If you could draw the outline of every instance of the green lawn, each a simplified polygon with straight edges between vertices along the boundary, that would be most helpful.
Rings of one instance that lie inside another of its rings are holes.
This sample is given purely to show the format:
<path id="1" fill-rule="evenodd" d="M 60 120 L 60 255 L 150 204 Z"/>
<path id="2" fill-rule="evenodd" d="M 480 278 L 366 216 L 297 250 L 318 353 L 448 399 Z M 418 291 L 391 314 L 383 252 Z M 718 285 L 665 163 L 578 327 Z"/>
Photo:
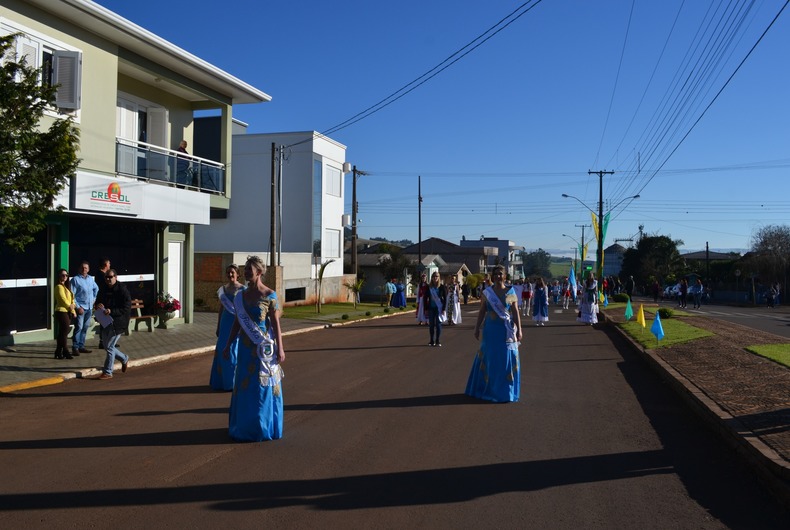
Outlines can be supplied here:
<path id="1" fill-rule="evenodd" d="M 677 344 L 715 335 L 710 332 L 690 325 L 676 318 L 661 319 L 661 323 L 665 337 L 659 341 L 654 334 L 650 331 L 655 318 L 655 312 L 645 310 L 645 328 L 637 321 L 638 306 L 634 311 L 634 315 L 629 321 L 616 324 L 621 328 L 638 343 L 646 348 L 668 347 Z M 621 306 L 625 312 L 625 304 L 610 304 L 609 310 L 615 310 L 610 305 Z"/>
<path id="2" fill-rule="evenodd" d="M 784 343 L 786 344 L 774 344 L 749 346 L 745 349 L 750 352 L 772 360 L 787 367 L 790 367 L 790 344 Z"/>

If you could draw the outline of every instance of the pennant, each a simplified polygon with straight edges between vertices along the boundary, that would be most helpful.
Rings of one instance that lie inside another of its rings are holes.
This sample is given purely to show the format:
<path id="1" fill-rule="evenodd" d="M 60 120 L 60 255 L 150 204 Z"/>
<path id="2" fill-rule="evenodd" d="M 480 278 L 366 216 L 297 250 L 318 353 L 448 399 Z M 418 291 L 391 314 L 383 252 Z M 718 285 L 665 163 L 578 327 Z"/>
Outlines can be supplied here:
<path id="1" fill-rule="evenodd" d="M 604 301 L 604 296 L 603 291 L 598 291 L 598 301 L 599 303 L 603 303 Z"/>
<path id="2" fill-rule="evenodd" d="M 658 311 L 656 311 L 654 321 L 651 327 L 651 331 L 656 337 L 659 341 L 663 339 L 665 335 L 663 329 Z"/>
<path id="3" fill-rule="evenodd" d="M 576 300 L 577 292 L 577 286 L 576 282 L 574 268 L 572 264 L 571 266 L 569 276 L 569 281 L 571 289 L 572 295 L 574 301 Z"/>
<path id="4" fill-rule="evenodd" d="M 624 315 L 627 321 L 629 321 L 633 316 L 634 315 L 631 303 L 629 298 L 626 306 L 625 315 Z"/>
<path id="5" fill-rule="evenodd" d="M 607 307 L 608 305 L 608 295 L 606 294 L 604 294 L 604 299 L 603 303 L 604 307 Z"/>
<path id="6" fill-rule="evenodd" d="M 645 317 L 644 315 L 643 304 L 640 304 L 639 311 L 637 315 L 637 321 L 644 329 L 646 326 Z"/>

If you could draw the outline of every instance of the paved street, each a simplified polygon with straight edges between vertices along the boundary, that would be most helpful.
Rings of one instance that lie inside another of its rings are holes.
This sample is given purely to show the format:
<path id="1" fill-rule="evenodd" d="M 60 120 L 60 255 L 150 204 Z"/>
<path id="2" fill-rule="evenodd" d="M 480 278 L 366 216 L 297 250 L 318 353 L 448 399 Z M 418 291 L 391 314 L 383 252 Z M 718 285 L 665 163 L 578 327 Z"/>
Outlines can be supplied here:
<path id="1" fill-rule="evenodd" d="M 255 445 L 232 443 L 227 436 L 228 394 L 208 391 L 209 354 L 134 368 L 108 382 L 83 379 L 2 395 L 0 404 L 0 457 L 3 469 L 0 503 L 0 527 L 71 527 L 209 527 L 494 528 L 785 528 L 789 516 L 759 488 L 751 474 L 615 334 L 575 324 L 572 312 L 553 313 L 547 328 L 529 327 L 522 351 L 522 400 L 515 404 L 483 404 L 462 395 L 476 344 L 472 335 L 473 314 L 468 312 L 463 326 L 445 328 L 442 348 L 427 348 L 428 332 L 408 315 L 286 337 L 285 438 Z"/>

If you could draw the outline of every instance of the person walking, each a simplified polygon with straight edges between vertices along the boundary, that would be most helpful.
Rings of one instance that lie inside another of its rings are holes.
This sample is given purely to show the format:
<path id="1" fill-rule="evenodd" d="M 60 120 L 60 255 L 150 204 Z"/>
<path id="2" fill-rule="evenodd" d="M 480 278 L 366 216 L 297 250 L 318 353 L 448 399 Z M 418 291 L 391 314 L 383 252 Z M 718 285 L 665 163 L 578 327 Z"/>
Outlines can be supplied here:
<path id="1" fill-rule="evenodd" d="M 447 310 L 447 291 L 445 286 L 441 284 L 438 271 L 434 271 L 431 276 L 431 280 L 424 295 L 423 304 L 427 309 L 429 317 L 428 318 L 430 338 L 429 346 L 436 346 L 441 347 L 441 341 L 442 325 L 447 319 L 446 308 Z"/>
<path id="2" fill-rule="evenodd" d="M 94 282 L 97 284 L 99 290 L 97 296 L 97 300 L 101 300 L 103 295 L 103 290 L 105 286 L 104 278 L 111 267 L 111 262 L 109 258 L 104 257 L 100 260 L 98 270 L 99 270 L 98 277 L 98 281 Z M 98 334 L 100 335 L 98 349 L 105 349 L 103 342 L 101 338 L 101 333 Z"/>
<path id="3" fill-rule="evenodd" d="M 284 376 L 281 365 L 286 358 L 280 323 L 280 308 L 277 293 L 262 282 L 266 267 L 259 256 L 249 256 L 244 266 L 244 276 L 247 283 L 247 289 L 237 291 L 234 297 L 236 316 L 222 353 L 227 361 L 230 357 L 230 348 L 239 335 L 237 362 L 229 414 L 229 436 L 235 440 L 254 442 L 279 439 L 283 434 L 283 397 L 282 380 Z"/>
<path id="4" fill-rule="evenodd" d="M 598 323 L 597 315 L 598 311 L 598 285 L 593 273 L 590 272 L 585 282 L 580 305 L 580 309 L 577 320 L 586 324 L 591 325 Z"/>
<path id="5" fill-rule="evenodd" d="M 117 357 L 121 362 L 121 372 L 127 372 L 129 357 L 117 348 L 117 343 L 120 337 L 128 328 L 131 310 L 131 297 L 127 287 L 117 280 L 117 272 L 112 268 L 107 271 L 105 278 L 106 287 L 103 291 L 103 296 L 96 306 L 96 310 L 113 319 L 109 322 L 104 324 L 101 329 L 101 335 L 106 351 L 106 358 L 100 379 L 106 380 L 113 377 L 114 362 Z"/>
<path id="6" fill-rule="evenodd" d="M 419 284 L 417 290 L 417 305 L 416 318 L 418 325 L 422 325 L 428 323 L 429 319 L 429 313 L 427 308 L 424 303 L 425 295 L 428 289 L 427 276 L 424 272 L 422 275 L 421 273 Z"/>
<path id="7" fill-rule="evenodd" d="M 461 292 L 463 297 L 463 304 L 467 306 L 470 293 L 470 289 L 468 283 L 467 284 L 466 280 L 461 288 Z"/>
<path id="8" fill-rule="evenodd" d="M 549 320 L 548 314 L 549 294 L 549 287 L 544 282 L 543 278 L 539 277 L 536 281 L 533 296 L 533 319 L 536 323 L 536 326 L 545 326 L 545 322 Z"/>
<path id="9" fill-rule="evenodd" d="M 457 325 L 462 323 L 461 307 L 460 302 L 460 291 L 457 276 L 451 274 L 448 278 L 447 289 L 447 316 L 449 325 Z"/>
<path id="10" fill-rule="evenodd" d="M 80 265 L 80 273 L 70 279 L 70 288 L 74 296 L 76 307 L 76 316 L 74 320 L 74 331 L 72 339 L 72 356 L 78 356 L 82 353 L 91 353 L 92 350 L 85 348 L 85 343 L 88 329 L 92 322 L 92 313 L 95 302 L 96 302 L 99 289 L 93 276 L 89 276 L 90 267 L 88 261 L 83 261 Z"/>
<path id="11" fill-rule="evenodd" d="M 495 402 L 517 402 L 520 396 L 520 364 L 518 347 L 523 336 L 518 305 L 519 301 L 513 288 L 505 284 L 505 272 L 503 266 L 495 266 L 492 272 L 493 284 L 485 289 L 481 297 L 480 306 L 474 332 L 475 339 L 480 340 L 480 345 L 475 355 L 466 387 L 465 394 L 475 398 Z"/>
<path id="12" fill-rule="evenodd" d="M 54 359 L 73 359 L 68 347 L 68 334 L 71 326 L 72 319 L 76 317 L 76 305 L 73 294 L 70 288 L 69 275 L 67 269 L 60 269 L 57 274 L 53 298 L 54 298 L 54 315 L 58 328 L 56 349 L 54 353 Z"/>
<path id="13" fill-rule="evenodd" d="M 534 285 L 531 281 L 531 279 L 526 279 L 523 287 L 522 294 L 524 317 L 529 317 L 531 312 L 532 300 L 534 292 Z"/>
<path id="14" fill-rule="evenodd" d="M 217 322 L 215 353 L 211 369 L 209 385 L 213 390 L 229 391 L 233 389 L 233 383 L 237 359 L 238 337 L 232 342 L 229 352 L 229 358 L 225 358 L 222 354 L 224 347 L 228 342 L 230 332 L 236 317 L 235 309 L 233 301 L 236 293 L 247 288 L 238 281 L 239 273 L 238 266 L 231 264 L 226 269 L 227 282 L 218 289 L 217 293 L 220 303 Z"/>
<path id="15" fill-rule="evenodd" d="M 704 287 L 700 278 L 698 278 L 694 286 L 692 286 L 690 290 L 692 295 L 693 303 L 693 307 L 696 309 L 701 309 L 701 302 L 704 291 Z"/>

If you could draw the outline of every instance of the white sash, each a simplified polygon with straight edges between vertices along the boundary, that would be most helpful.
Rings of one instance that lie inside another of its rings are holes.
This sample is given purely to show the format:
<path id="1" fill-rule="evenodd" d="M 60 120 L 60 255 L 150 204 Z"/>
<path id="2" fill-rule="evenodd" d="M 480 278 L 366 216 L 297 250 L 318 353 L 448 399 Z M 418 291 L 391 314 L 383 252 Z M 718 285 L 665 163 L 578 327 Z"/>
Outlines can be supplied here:
<path id="1" fill-rule="evenodd" d="M 241 328 L 252 342 L 256 345 L 256 354 L 260 361 L 259 381 L 262 386 L 273 386 L 279 384 L 284 374 L 276 359 L 277 343 L 270 338 L 268 332 L 264 333 L 248 314 L 243 302 L 243 291 L 239 290 L 234 297 L 234 304 L 236 312 L 236 316 Z"/>
<path id="2" fill-rule="evenodd" d="M 432 300 L 438 309 L 439 317 L 440 322 L 444 323 L 447 319 L 446 313 L 440 298 L 438 295 L 438 288 L 429 287 L 429 293 Z"/>
<path id="3" fill-rule="evenodd" d="M 232 315 L 235 315 L 236 313 L 233 300 L 227 295 L 223 286 L 219 288 L 218 292 L 217 292 L 219 300 L 223 306 L 225 310 Z"/>
<path id="4" fill-rule="evenodd" d="M 505 322 L 505 326 L 507 337 L 505 342 L 516 342 L 516 334 L 515 323 L 512 321 L 511 316 L 491 286 L 488 286 L 485 290 L 487 300 L 496 314 Z"/>

